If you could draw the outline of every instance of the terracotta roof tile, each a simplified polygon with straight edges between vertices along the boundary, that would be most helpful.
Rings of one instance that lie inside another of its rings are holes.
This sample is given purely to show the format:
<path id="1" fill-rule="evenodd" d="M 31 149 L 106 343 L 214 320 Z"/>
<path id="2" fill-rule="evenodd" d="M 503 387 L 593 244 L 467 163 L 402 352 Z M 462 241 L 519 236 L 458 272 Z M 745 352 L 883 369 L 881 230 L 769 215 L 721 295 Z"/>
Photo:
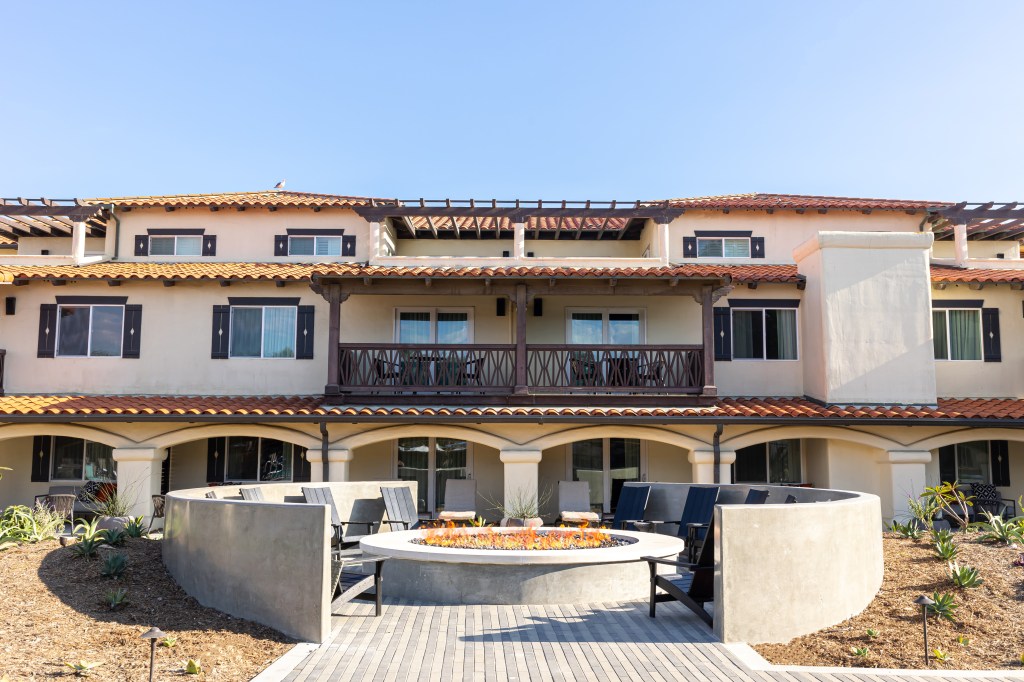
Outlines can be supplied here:
<path id="1" fill-rule="evenodd" d="M 933 282 L 966 283 L 1019 283 L 1024 282 L 1024 261 L 1019 269 L 969 269 L 935 265 L 931 266 L 931 278 Z"/>
<path id="2" fill-rule="evenodd" d="M 890 210 L 918 210 L 953 205 L 950 202 L 865 198 L 759 193 L 740 194 L 670 199 L 669 203 L 673 206 L 687 208 L 699 208 L 712 210 L 733 209 L 742 210 L 791 209 Z"/>
<path id="3" fill-rule="evenodd" d="M 1018 420 L 1024 418 L 1024 399 L 940 399 L 937 406 L 827 406 L 802 398 L 725 398 L 708 407 L 489 407 L 334 406 L 327 404 L 322 396 L 92 396 L 70 395 L 9 395 L 0 398 L 0 417 L 64 416 L 187 417 L 191 416 L 256 417 L 430 418 L 573 418 L 594 418 L 699 419 L 703 420 L 756 418 L 813 420 L 858 419 L 879 421 L 936 420 Z"/>
<path id="4" fill-rule="evenodd" d="M 223 193 L 112 197 L 84 199 L 80 202 L 89 204 L 112 203 L 118 206 L 128 208 L 150 208 L 167 207 L 180 208 L 203 207 L 249 207 L 253 208 L 286 207 L 329 207 L 346 208 L 369 205 L 371 198 L 340 195 L 279 190 Z"/>

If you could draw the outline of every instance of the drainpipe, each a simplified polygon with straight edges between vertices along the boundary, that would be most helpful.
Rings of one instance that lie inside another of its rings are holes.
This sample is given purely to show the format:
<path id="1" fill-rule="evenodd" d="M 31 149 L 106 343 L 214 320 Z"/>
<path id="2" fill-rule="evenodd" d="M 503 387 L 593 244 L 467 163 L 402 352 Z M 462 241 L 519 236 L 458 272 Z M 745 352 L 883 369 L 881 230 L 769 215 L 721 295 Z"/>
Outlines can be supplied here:
<path id="1" fill-rule="evenodd" d="M 111 204 L 109 207 L 111 217 L 115 224 L 115 237 L 114 250 L 112 260 L 117 260 L 119 255 L 119 247 L 121 228 L 121 224 L 119 219 L 116 215 L 115 209 L 115 205 Z"/>
<path id="2" fill-rule="evenodd" d="M 713 465 L 714 469 L 713 476 L 713 482 L 716 484 L 720 483 L 720 464 L 721 460 L 720 439 L 724 429 L 724 425 L 720 423 L 716 425 L 716 429 L 713 436 Z"/>
<path id="3" fill-rule="evenodd" d="M 321 435 L 322 467 L 323 471 L 322 480 L 329 483 L 328 441 L 328 434 L 327 427 L 325 422 L 320 422 L 319 426 Z"/>

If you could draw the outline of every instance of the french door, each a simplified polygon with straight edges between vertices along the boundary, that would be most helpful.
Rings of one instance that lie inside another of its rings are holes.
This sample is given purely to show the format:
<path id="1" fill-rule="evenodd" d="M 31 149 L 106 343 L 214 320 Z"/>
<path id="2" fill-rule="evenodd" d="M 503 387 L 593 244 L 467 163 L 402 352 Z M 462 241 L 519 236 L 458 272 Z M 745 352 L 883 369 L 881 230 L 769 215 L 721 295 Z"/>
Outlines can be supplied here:
<path id="1" fill-rule="evenodd" d="M 589 483 L 591 505 L 592 511 L 609 513 L 615 511 L 622 488 L 626 482 L 646 480 L 646 460 L 642 451 L 642 441 L 638 439 L 606 438 L 578 441 L 570 444 L 567 476 L 574 481 L 585 481 Z"/>
<path id="2" fill-rule="evenodd" d="M 444 438 L 414 437 L 397 439 L 396 475 L 399 480 L 417 482 L 417 512 L 434 514 L 444 510 L 446 484 L 448 480 L 472 478 L 472 459 L 469 445 L 467 441 Z"/>

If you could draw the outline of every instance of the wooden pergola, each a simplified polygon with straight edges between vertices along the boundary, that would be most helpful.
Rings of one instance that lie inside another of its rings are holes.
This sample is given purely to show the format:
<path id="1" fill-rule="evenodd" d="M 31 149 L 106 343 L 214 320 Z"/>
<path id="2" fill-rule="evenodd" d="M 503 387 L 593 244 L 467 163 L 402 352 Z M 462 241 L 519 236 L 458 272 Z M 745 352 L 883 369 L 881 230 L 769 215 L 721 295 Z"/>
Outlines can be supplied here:
<path id="1" fill-rule="evenodd" d="M 65 200 L 17 198 L 0 198 L 0 236 L 16 240 L 22 237 L 72 237 L 76 224 L 84 225 L 86 237 L 104 238 L 106 234 L 107 222 L 110 217 L 108 206 L 81 204 L 76 200 Z"/>
<path id="2" fill-rule="evenodd" d="M 966 236 L 968 240 L 1018 240 L 1024 237 L 1024 205 L 1014 202 L 1003 203 L 999 202 L 976 203 L 962 202 L 951 206 L 934 209 L 929 212 L 929 220 L 936 240 L 954 240 L 957 226 L 966 226 Z"/>

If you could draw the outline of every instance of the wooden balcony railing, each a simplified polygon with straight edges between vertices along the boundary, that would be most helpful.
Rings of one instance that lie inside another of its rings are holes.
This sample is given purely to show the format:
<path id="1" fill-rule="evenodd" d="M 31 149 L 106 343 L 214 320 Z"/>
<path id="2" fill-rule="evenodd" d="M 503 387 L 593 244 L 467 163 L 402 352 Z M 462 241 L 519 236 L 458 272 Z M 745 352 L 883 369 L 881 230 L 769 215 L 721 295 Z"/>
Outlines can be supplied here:
<path id="1" fill-rule="evenodd" d="M 361 399 L 408 403 L 445 401 L 482 403 L 564 402 L 566 395 L 598 395 L 624 398 L 616 402 L 649 402 L 650 397 L 700 395 L 703 388 L 705 353 L 701 345 L 650 345 L 634 346 L 550 344 L 526 346 L 526 372 L 517 372 L 515 344 L 347 344 L 339 344 L 337 387 L 340 394 Z"/>

